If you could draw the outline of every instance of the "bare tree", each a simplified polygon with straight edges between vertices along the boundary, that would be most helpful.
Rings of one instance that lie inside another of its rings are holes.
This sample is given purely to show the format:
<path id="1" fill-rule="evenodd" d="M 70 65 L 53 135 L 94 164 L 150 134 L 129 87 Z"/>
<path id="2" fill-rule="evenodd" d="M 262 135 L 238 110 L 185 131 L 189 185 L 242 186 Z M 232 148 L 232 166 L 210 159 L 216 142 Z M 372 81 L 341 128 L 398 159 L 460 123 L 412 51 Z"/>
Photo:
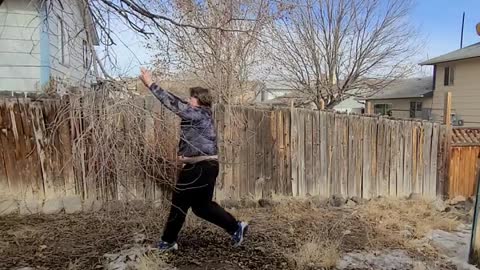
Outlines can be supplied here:
<path id="1" fill-rule="evenodd" d="M 201 29 L 189 27 L 178 27 L 172 24 L 167 31 L 167 39 L 159 40 L 153 48 L 157 53 L 157 59 L 160 66 L 165 63 L 165 59 L 169 59 L 170 68 L 176 71 L 181 71 L 210 88 L 217 94 L 219 102 L 228 103 L 237 102 L 239 98 L 248 93 L 253 97 L 255 85 L 251 79 L 255 68 L 262 59 L 261 44 L 261 36 L 266 26 L 275 17 L 269 0 L 250 0 L 244 1 L 236 0 L 222 1 L 212 0 L 202 2 L 192 2 L 188 5 L 175 5 L 171 8 L 189 25 L 211 26 L 211 28 L 205 28 Z M 237 31 L 225 31 L 225 29 L 234 29 Z"/>
<path id="2" fill-rule="evenodd" d="M 101 33 L 103 46 L 111 46 L 122 41 L 112 28 L 111 22 L 124 23 L 131 29 L 148 40 L 152 40 L 167 46 L 161 46 L 162 52 L 159 56 L 165 59 L 174 57 L 180 65 L 176 67 L 193 69 L 197 77 L 209 82 L 212 80 L 213 68 L 216 74 L 215 82 L 221 80 L 222 84 L 208 85 L 215 89 L 224 89 L 224 85 L 233 85 L 231 76 L 244 77 L 245 73 L 241 71 L 239 67 L 253 62 L 252 52 L 258 43 L 257 37 L 270 11 L 269 6 L 270 0 L 193 1 L 188 0 L 164 1 L 160 0 L 80 0 L 84 3 L 85 14 L 91 14 L 97 30 Z M 101 62 L 103 61 L 98 61 L 104 74 L 109 77 Z M 234 66 L 228 66 L 227 63 L 239 62 Z M 217 64 L 212 68 L 212 58 Z M 199 70 L 205 72 L 200 77 Z"/>
<path id="3" fill-rule="evenodd" d="M 322 99 L 328 107 L 352 95 L 370 95 L 395 80 L 408 75 L 412 70 L 413 65 L 409 60 L 416 50 L 415 41 L 415 32 L 407 20 L 412 2 L 407 0 L 293 0 L 288 3 L 291 7 L 290 11 L 276 21 L 271 32 L 272 60 L 278 68 L 276 75 L 282 76 L 296 90 L 319 106 Z"/>

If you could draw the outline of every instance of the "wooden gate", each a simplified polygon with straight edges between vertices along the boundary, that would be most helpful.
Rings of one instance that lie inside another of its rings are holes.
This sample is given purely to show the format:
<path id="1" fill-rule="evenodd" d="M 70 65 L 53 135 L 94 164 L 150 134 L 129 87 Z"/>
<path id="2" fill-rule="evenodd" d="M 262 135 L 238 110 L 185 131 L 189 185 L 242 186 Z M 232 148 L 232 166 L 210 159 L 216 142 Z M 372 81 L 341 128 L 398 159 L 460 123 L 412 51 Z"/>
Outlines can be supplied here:
<path id="1" fill-rule="evenodd" d="M 477 168 L 477 162 L 480 156 L 480 129 L 466 128 L 454 128 L 452 134 L 452 142 L 450 150 L 449 177 L 448 194 L 450 198 L 460 195 L 467 197 L 473 196 L 476 190 Z"/>

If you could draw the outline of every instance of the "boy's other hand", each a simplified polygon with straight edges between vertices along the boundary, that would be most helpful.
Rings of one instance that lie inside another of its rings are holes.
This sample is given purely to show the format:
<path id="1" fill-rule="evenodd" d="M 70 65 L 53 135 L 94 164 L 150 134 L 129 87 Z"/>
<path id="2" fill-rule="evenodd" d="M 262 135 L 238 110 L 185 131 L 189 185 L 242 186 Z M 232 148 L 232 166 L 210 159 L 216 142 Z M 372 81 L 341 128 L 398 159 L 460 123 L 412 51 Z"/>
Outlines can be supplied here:
<path id="1" fill-rule="evenodd" d="M 150 88 L 150 87 L 153 83 L 152 77 L 152 73 L 148 70 L 142 67 L 141 66 L 140 72 L 141 70 L 141 74 L 140 77 L 139 77 L 146 87 Z"/>

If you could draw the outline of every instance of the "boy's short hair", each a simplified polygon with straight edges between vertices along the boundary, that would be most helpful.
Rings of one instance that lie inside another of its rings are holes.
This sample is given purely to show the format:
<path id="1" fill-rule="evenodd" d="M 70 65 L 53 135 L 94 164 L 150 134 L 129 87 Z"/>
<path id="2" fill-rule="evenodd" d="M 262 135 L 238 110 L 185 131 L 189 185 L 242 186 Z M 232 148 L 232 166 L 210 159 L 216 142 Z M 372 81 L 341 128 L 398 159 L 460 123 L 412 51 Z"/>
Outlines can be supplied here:
<path id="1" fill-rule="evenodd" d="M 189 89 L 190 91 L 190 97 L 194 97 L 195 98 L 199 101 L 199 105 L 205 106 L 207 107 L 211 107 L 213 102 L 213 98 L 209 90 L 209 89 L 201 87 L 193 87 Z"/>

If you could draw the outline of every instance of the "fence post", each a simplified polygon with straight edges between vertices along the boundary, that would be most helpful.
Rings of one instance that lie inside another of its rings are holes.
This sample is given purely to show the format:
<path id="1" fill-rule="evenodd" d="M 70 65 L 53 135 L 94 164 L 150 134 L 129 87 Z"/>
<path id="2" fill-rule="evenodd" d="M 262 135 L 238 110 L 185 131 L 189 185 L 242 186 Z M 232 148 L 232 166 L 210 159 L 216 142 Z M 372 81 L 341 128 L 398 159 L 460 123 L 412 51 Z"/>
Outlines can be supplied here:
<path id="1" fill-rule="evenodd" d="M 477 176 L 476 191 L 476 195 L 473 220 L 472 231 L 469 254 L 469 263 L 480 267 L 480 238 L 479 217 L 480 207 L 479 203 L 480 195 L 480 165 L 479 167 L 480 159 L 480 154 L 477 158 Z"/>
<path id="2" fill-rule="evenodd" d="M 373 105 L 371 101 L 366 101 L 366 114 L 370 115 L 373 114 Z"/>
<path id="3" fill-rule="evenodd" d="M 445 95 L 444 114 L 444 122 L 447 127 L 451 128 L 451 117 L 452 99 L 452 94 L 451 92 L 447 92 Z"/>
<path id="4" fill-rule="evenodd" d="M 447 92 L 445 95 L 445 102 L 444 106 L 443 115 L 444 124 L 446 128 L 445 135 L 445 140 L 443 146 L 443 152 L 444 150 L 441 171 L 439 182 L 439 188 L 438 186 L 439 194 L 437 195 L 444 196 L 449 196 L 449 183 L 450 159 L 452 128 L 451 118 L 452 96 L 451 92 Z"/>
<path id="5" fill-rule="evenodd" d="M 321 98 L 320 101 L 320 110 L 325 110 L 325 102 L 323 98 Z"/>

